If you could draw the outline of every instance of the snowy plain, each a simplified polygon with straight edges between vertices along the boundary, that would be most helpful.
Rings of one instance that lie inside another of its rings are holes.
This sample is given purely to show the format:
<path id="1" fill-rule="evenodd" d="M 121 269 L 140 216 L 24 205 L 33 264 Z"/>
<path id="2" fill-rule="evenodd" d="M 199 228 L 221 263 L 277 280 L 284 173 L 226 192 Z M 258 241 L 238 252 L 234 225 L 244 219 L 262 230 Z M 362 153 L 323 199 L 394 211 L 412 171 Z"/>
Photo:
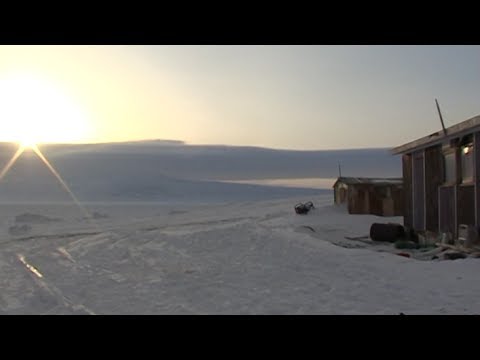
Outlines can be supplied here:
<path id="1" fill-rule="evenodd" d="M 279 199 L 210 204 L 124 203 L 84 203 L 93 220 L 86 218 L 75 204 L 0 204 L 0 314 L 393 314 L 478 314 L 480 310 L 479 259 L 468 259 L 449 261 L 424 261 L 398 256 L 385 245 L 374 246 L 344 237 L 368 235 L 372 222 L 401 222 L 401 218 L 383 218 L 367 215 L 348 215 L 344 207 L 332 205 L 332 194 L 312 190 L 311 194 Z M 316 207 L 306 215 L 295 215 L 293 208 L 296 203 L 312 200 Z"/>
<path id="2" fill-rule="evenodd" d="M 331 151 L 282 151 L 250 147 L 192 146 L 177 142 L 154 141 L 124 144 L 54 145 L 41 149 L 84 208 L 76 205 L 45 165 L 31 152 L 25 152 L 0 181 L 0 314 L 400 314 L 478 314 L 480 310 L 480 260 L 428 261 L 398 256 L 392 245 L 345 239 L 367 235 L 373 222 L 402 222 L 402 218 L 383 218 L 367 215 L 349 215 L 344 207 L 333 205 L 332 189 L 305 188 L 305 182 L 293 182 L 293 187 L 278 186 L 297 178 L 310 179 L 310 184 L 319 184 L 319 178 L 335 178 L 340 161 L 345 172 L 357 176 L 400 176 L 400 160 L 391 156 L 386 149 Z M 3 169 L 17 149 L 14 145 L 0 144 L 0 164 Z M 312 201 L 316 207 L 306 215 L 294 214 L 295 203 Z"/>

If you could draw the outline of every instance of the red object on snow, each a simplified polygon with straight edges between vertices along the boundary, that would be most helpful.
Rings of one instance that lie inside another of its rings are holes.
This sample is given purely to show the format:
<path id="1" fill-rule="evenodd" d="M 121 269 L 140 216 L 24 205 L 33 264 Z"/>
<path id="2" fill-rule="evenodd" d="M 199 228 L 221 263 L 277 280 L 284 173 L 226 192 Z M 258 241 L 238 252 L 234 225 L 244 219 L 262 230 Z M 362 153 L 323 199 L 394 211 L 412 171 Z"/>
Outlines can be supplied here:
<path id="1" fill-rule="evenodd" d="M 410 254 L 402 252 L 398 253 L 397 254 L 397 255 L 405 257 L 410 258 Z"/>

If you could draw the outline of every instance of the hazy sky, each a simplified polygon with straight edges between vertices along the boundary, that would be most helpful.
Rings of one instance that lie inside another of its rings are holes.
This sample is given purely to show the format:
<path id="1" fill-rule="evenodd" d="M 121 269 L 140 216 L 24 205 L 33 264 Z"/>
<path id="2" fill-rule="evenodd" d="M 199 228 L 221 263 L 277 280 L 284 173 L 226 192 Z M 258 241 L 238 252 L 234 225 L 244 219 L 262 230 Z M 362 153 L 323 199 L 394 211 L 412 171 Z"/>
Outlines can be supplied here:
<path id="1" fill-rule="evenodd" d="M 441 129 L 433 99 L 438 98 L 447 126 L 480 114 L 480 46 L 0 46 L 0 141 L 17 140 L 29 131 L 28 141 L 95 142 L 149 139 L 175 139 L 194 144 L 250 145 L 291 149 L 328 149 L 396 146 Z"/>

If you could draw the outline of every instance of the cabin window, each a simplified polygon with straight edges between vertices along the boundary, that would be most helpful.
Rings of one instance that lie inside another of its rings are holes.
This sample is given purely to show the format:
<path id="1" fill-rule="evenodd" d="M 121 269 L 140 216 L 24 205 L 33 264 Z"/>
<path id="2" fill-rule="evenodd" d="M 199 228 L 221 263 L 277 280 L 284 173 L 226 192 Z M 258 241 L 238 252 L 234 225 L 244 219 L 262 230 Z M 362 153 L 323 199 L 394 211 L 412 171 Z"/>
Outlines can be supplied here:
<path id="1" fill-rule="evenodd" d="M 462 183 L 473 182 L 473 142 L 465 142 L 461 147 L 461 159 L 462 179 Z"/>
<path id="2" fill-rule="evenodd" d="M 444 177 L 444 182 L 447 183 L 455 183 L 456 181 L 456 172 L 455 155 L 455 151 L 450 151 L 452 152 L 444 153 L 444 172 L 445 170 Z"/>

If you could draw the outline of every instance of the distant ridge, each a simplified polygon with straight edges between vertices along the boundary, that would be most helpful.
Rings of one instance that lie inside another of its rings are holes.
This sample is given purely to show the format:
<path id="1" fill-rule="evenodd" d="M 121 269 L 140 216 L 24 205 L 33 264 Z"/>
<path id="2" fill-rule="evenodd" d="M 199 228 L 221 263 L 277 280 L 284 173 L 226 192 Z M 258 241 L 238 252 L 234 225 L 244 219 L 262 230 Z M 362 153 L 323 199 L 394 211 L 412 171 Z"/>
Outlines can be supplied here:
<path id="1" fill-rule="evenodd" d="M 187 145 L 180 141 L 162 140 L 150 140 L 137 142 L 98 144 L 58 144 L 40 145 L 41 149 L 52 164 L 80 198 L 88 198 L 157 200 L 162 199 L 202 199 L 233 200 L 286 197 L 315 192 L 319 190 L 225 183 L 217 182 L 224 180 L 298 179 L 303 178 L 336 178 L 338 174 L 338 163 L 342 163 L 342 175 L 358 177 L 401 177 L 401 159 L 390 154 L 390 149 L 322 150 L 312 151 L 282 150 L 254 147 L 215 145 Z M 57 191 L 58 185 L 32 152 L 20 158 L 0 184 L 0 201 L 20 192 L 26 195 L 32 189 L 31 196 Z M 0 142 L 0 167 L 4 166 L 16 150 L 17 145 Z"/>

